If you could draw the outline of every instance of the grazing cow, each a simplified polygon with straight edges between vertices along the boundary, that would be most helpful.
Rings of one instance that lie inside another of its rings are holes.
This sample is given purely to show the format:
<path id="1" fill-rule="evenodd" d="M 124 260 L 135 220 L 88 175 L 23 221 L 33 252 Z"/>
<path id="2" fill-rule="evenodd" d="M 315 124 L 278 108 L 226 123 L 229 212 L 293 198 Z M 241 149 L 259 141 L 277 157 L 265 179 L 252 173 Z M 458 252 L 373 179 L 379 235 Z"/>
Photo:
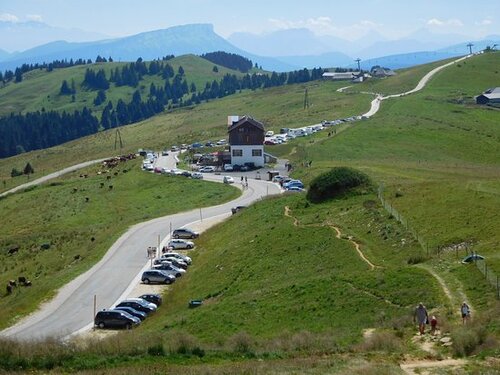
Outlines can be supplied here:
<path id="1" fill-rule="evenodd" d="M 12 255 L 18 252 L 20 248 L 19 246 L 15 246 L 13 247 L 8 250 L 8 254 L 11 255 Z"/>
<path id="2" fill-rule="evenodd" d="M 24 286 L 29 287 L 33 286 L 32 285 L 32 282 L 29 280 L 27 280 L 25 284 L 24 285 Z"/>
<path id="3" fill-rule="evenodd" d="M 110 180 L 111 178 L 112 177 L 108 175 L 107 178 L 107 180 Z"/>
<path id="4" fill-rule="evenodd" d="M 78 254 L 74 256 L 74 260 L 78 260 L 82 257 Z"/>
<path id="5" fill-rule="evenodd" d="M 19 284 L 22 285 L 26 284 L 27 279 L 25 279 L 27 278 L 23 276 L 19 276 L 18 279 Z"/>
<path id="6" fill-rule="evenodd" d="M 113 185 L 109 185 L 109 190 L 112 190 L 113 189 Z"/>
<path id="7" fill-rule="evenodd" d="M 91 242 L 94 242 L 95 241 L 95 237 L 91 237 Z"/>
<path id="8" fill-rule="evenodd" d="M 16 280 L 9 280 L 8 284 L 12 287 L 17 287 L 17 283 Z"/>
<path id="9" fill-rule="evenodd" d="M 103 188 L 104 187 L 104 183 L 102 181 L 100 184 L 100 188 Z"/>
<path id="10" fill-rule="evenodd" d="M 90 197 L 89 199 L 89 197 L 85 197 L 85 201 L 88 202 L 89 202 Z"/>
<path id="11" fill-rule="evenodd" d="M 13 287 L 9 284 L 7 284 L 6 289 L 7 295 L 10 295 L 12 292 Z"/>

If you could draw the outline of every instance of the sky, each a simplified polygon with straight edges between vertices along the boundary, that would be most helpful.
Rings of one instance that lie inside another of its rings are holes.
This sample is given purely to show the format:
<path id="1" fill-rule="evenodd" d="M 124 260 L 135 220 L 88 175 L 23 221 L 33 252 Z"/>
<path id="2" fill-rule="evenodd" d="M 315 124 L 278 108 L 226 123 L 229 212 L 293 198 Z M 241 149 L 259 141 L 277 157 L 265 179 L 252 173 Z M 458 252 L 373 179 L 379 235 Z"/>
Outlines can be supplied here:
<path id="1" fill-rule="evenodd" d="M 265 33 L 288 28 L 307 28 L 319 35 L 331 35 L 351 40 L 362 37 L 375 30 L 389 39 L 398 39 L 424 27 L 436 33 L 447 33 L 464 35 L 473 39 L 500 33 L 500 0 L 494 0 L 478 3 L 468 0 L 359 0 L 355 1 L 319 0 L 174 0 L 0 0 L 0 21 L 15 22 L 37 21 L 61 28 L 76 28 L 114 37 L 127 35 L 189 23 L 212 23 L 217 34 L 226 37 L 235 32 Z"/>

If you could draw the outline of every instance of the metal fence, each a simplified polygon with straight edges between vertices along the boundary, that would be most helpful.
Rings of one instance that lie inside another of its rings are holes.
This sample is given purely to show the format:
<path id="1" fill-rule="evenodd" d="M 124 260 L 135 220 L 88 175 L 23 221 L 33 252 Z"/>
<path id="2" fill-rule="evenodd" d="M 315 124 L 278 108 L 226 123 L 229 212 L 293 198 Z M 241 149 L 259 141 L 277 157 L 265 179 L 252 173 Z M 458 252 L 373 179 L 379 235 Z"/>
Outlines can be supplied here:
<path id="1" fill-rule="evenodd" d="M 479 259 L 475 259 L 474 263 L 480 271 L 484 276 L 487 282 L 491 284 L 496 290 L 496 295 L 497 299 L 500 299 L 500 289 L 499 276 L 494 273 L 488 266 L 485 260 Z"/>
<path id="2" fill-rule="evenodd" d="M 429 248 L 429 244 L 421 234 L 419 234 L 417 230 L 410 225 L 409 221 L 400 214 L 383 196 L 384 186 L 379 184 L 378 193 L 378 197 L 384 208 L 414 236 L 428 256 L 436 255 L 439 257 L 446 247 L 442 246 L 433 247 Z M 495 288 L 497 299 L 500 299 L 500 278 L 488 266 L 485 260 L 475 258 L 474 262 L 477 267 L 484 276 L 487 282 L 491 284 Z M 472 251 L 469 252 L 469 246 L 466 246 L 465 251 L 465 255 L 472 254 Z M 458 259 L 458 249 L 456 249 L 456 255 Z"/>

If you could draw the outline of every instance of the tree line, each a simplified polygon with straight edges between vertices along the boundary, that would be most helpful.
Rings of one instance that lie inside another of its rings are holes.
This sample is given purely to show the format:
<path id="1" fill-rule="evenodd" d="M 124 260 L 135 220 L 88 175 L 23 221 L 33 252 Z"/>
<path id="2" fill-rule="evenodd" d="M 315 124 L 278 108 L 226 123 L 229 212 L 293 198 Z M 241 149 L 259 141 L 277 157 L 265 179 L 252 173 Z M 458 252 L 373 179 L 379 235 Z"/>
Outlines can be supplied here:
<path id="1" fill-rule="evenodd" d="M 237 70 L 243 73 L 247 73 L 253 66 L 253 62 L 246 58 L 239 55 L 225 52 L 221 51 L 208 53 L 200 55 L 201 57 L 216 64 L 223 66 L 230 69 Z"/>
<path id="2" fill-rule="evenodd" d="M 298 83 L 303 83 L 321 78 L 324 70 L 320 68 L 299 70 L 285 73 L 264 74 L 260 73 L 246 74 L 241 77 L 231 74 L 224 75 L 221 79 L 206 83 L 199 91 L 194 83 L 189 84 L 185 77 L 184 69 L 180 65 L 176 74 L 170 65 L 162 61 L 156 60 L 146 65 L 141 59 L 113 71 L 112 76 L 113 80 L 121 79 L 123 84 L 133 84 L 126 77 L 133 72 L 137 77 L 149 74 L 159 74 L 166 79 L 163 86 L 152 83 L 149 88 L 149 92 L 144 99 L 139 90 L 135 91 L 129 104 L 120 98 L 114 106 L 110 100 L 103 110 L 100 120 L 87 108 L 72 113 L 51 111 L 40 111 L 23 114 L 12 114 L 7 117 L 0 118 L 0 157 L 6 157 L 32 150 L 46 148 L 98 132 L 100 130 L 113 128 L 137 122 L 151 117 L 168 109 L 196 105 L 202 102 L 224 97 L 246 89 L 254 90 Z M 106 102 L 106 89 L 110 87 L 104 69 L 96 71 L 87 68 L 83 85 L 98 91 L 93 104 L 97 106 Z M 74 82 L 62 81 L 61 94 L 74 94 L 75 90 Z"/>

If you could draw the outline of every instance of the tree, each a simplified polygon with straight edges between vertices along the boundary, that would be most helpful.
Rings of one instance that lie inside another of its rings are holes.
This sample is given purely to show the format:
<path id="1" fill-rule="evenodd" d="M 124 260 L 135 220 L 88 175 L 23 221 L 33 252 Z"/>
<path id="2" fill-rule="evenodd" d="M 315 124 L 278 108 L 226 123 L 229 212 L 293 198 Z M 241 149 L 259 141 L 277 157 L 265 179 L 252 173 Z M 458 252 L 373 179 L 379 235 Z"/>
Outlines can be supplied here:
<path id="1" fill-rule="evenodd" d="M 98 106 L 106 101 L 106 95 L 104 90 L 99 90 L 96 97 L 93 102 L 95 106 Z"/>
<path id="2" fill-rule="evenodd" d="M 30 163 L 28 162 L 25 167 L 23 171 L 23 174 L 27 175 L 35 173 L 34 172 L 34 170 Z"/>
<path id="3" fill-rule="evenodd" d="M 11 173 L 11 177 L 16 177 L 22 175 L 23 173 L 19 171 L 15 168 L 12 168 Z"/>
<path id="4" fill-rule="evenodd" d="M 212 70 L 214 73 L 218 73 L 218 71 L 219 71 L 217 66 L 215 65 L 214 65 Z"/>
<path id="5" fill-rule="evenodd" d="M 73 94 L 73 93 L 66 80 L 63 80 L 62 84 L 61 85 L 60 91 L 60 95 L 69 95 Z"/>
<path id="6" fill-rule="evenodd" d="M 15 73 L 15 82 L 17 83 L 21 82 L 23 78 L 22 76 L 22 72 L 20 68 L 16 68 Z"/>
<path id="7" fill-rule="evenodd" d="M 179 66 L 178 70 L 178 74 L 181 76 L 182 76 L 186 73 L 185 72 L 182 66 Z"/>

